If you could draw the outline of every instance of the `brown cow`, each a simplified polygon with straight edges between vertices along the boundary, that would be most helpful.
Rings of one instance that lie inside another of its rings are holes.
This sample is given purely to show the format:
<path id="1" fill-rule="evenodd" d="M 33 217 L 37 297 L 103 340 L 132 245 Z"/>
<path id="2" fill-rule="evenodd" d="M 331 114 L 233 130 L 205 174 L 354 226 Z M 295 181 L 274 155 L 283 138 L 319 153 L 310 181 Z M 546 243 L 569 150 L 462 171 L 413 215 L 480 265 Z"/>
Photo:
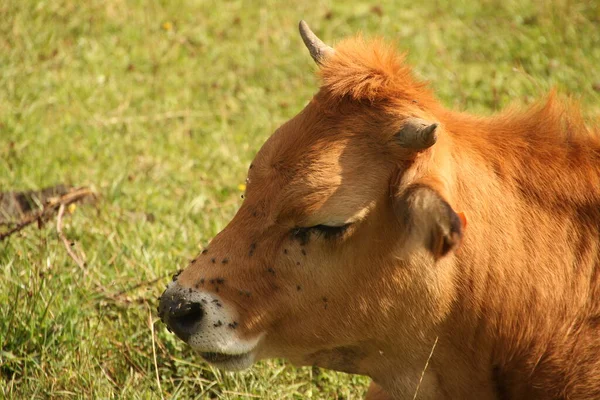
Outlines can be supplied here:
<path id="1" fill-rule="evenodd" d="M 600 130 L 585 127 L 577 107 L 557 100 L 554 95 L 525 111 L 508 111 L 489 119 L 445 110 L 424 83 L 417 81 L 401 57 L 383 43 L 355 38 L 340 43 L 335 50 L 323 44 L 302 21 L 301 35 L 320 68 L 322 87 L 304 110 L 277 130 L 261 148 L 249 169 L 246 197 L 236 216 L 201 255 L 171 283 L 161 299 L 159 313 L 170 328 L 209 362 L 225 369 L 244 369 L 260 358 L 283 357 L 298 365 L 315 365 L 374 378 L 367 398 L 412 399 L 415 393 L 422 399 L 600 399 Z"/>

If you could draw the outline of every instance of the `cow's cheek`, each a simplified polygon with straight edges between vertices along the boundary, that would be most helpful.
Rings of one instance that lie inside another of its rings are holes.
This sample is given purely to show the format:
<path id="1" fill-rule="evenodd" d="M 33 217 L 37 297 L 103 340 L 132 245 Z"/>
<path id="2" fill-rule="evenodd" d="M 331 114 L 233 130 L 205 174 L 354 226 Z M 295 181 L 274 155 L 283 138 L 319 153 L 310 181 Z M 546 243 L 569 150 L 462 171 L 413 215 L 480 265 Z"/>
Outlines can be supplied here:
<path id="1" fill-rule="evenodd" d="M 275 261 L 271 264 L 252 265 L 253 272 L 237 285 L 246 285 L 253 294 L 252 298 L 247 301 L 242 298 L 239 307 L 243 322 L 242 327 L 245 335 L 252 336 L 263 332 L 267 334 L 266 343 L 271 342 L 275 346 L 298 346 L 311 347 L 319 345 L 323 342 L 333 340 L 343 334 L 343 330 L 354 327 L 353 318 L 361 316 L 357 315 L 356 293 L 364 289 L 358 283 L 352 267 L 340 272 L 340 265 L 346 265 L 352 262 L 333 253 L 329 242 L 322 243 L 314 239 L 306 242 L 291 240 L 283 244 L 278 250 L 279 256 L 271 258 Z M 348 298 L 348 293 L 353 293 L 352 298 Z"/>

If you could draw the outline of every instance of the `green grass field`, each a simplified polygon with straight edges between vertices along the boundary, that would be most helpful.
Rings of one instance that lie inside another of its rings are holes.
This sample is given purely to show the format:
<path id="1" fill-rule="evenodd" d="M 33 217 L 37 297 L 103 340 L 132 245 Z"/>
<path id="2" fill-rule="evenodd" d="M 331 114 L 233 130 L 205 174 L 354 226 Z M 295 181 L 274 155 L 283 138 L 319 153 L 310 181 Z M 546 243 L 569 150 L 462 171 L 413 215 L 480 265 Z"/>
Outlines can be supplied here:
<path id="1" fill-rule="evenodd" d="M 242 373 L 225 373 L 207 366 L 159 322 L 155 312 L 158 297 L 174 271 L 182 267 L 227 223 L 241 203 L 239 185 L 244 182 L 247 166 L 262 143 L 278 125 L 298 112 L 317 89 L 316 69 L 297 32 L 297 22 L 304 18 L 323 39 L 330 43 L 358 32 L 385 37 L 407 52 L 418 76 L 428 80 L 446 106 L 487 115 L 511 103 L 529 103 L 553 87 L 580 100 L 587 118 L 600 117 L 600 2 L 498 0 L 445 2 L 383 1 L 374 6 L 362 2 L 238 1 L 211 0 L 146 2 L 131 0 L 2 0 L 0 10 L 0 191 L 35 189 L 60 183 L 92 187 L 101 195 L 95 204 L 80 204 L 65 217 L 63 232 L 85 256 L 86 267 L 81 268 L 69 257 L 57 233 L 55 218 L 39 229 L 35 224 L 0 243 L 0 398 L 80 398 L 355 399 L 363 396 L 369 379 L 310 368 L 297 369 L 280 360 L 265 361 Z"/>

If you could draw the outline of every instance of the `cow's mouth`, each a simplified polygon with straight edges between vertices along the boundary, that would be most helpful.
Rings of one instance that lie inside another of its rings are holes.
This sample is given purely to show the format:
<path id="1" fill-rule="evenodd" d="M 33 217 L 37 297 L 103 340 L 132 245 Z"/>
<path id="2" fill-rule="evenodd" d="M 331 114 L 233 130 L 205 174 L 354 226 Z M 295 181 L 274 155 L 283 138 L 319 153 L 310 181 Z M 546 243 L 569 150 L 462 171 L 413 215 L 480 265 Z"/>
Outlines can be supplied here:
<path id="1" fill-rule="evenodd" d="M 199 354 L 207 361 L 213 363 L 223 363 L 235 361 L 243 358 L 247 355 L 246 353 L 242 354 L 235 354 L 235 355 L 213 352 L 204 352 Z"/>
<path id="2" fill-rule="evenodd" d="M 247 368 L 251 365 L 253 361 L 250 353 L 233 354 L 229 354 L 214 352 L 201 352 L 200 355 L 208 362 L 218 367 L 223 369 L 236 370 Z"/>

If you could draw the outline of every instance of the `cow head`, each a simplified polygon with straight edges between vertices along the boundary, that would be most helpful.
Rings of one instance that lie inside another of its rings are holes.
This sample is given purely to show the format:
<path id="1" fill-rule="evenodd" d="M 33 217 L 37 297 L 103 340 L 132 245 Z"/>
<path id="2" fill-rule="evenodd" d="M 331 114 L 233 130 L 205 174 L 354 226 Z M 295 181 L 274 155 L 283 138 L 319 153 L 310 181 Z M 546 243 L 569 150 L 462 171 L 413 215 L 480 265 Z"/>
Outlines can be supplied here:
<path id="1" fill-rule="evenodd" d="M 315 364 L 351 372 L 368 373 L 362 363 L 375 351 L 383 352 L 388 339 L 406 344 L 436 324 L 449 311 L 453 290 L 452 253 L 461 240 L 463 219 L 453 210 L 449 145 L 436 116 L 436 102 L 422 83 L 415 81 L 400 57 L 380 43 L 353 39 L 341 43 L 335 50 L 325 45 L 301 22 L 301 35 L 320 69 L 322 87 L 308 105 L 296 116 L 279 128 L 264 144 L 249 167 L 245 200 L 234 218 L 169 286 L 160 300 L 159 315 L 173 331 L 212 364 L 227 369 L 242 369 L 261 358 L 284 357 L 298 364 Z"/>

